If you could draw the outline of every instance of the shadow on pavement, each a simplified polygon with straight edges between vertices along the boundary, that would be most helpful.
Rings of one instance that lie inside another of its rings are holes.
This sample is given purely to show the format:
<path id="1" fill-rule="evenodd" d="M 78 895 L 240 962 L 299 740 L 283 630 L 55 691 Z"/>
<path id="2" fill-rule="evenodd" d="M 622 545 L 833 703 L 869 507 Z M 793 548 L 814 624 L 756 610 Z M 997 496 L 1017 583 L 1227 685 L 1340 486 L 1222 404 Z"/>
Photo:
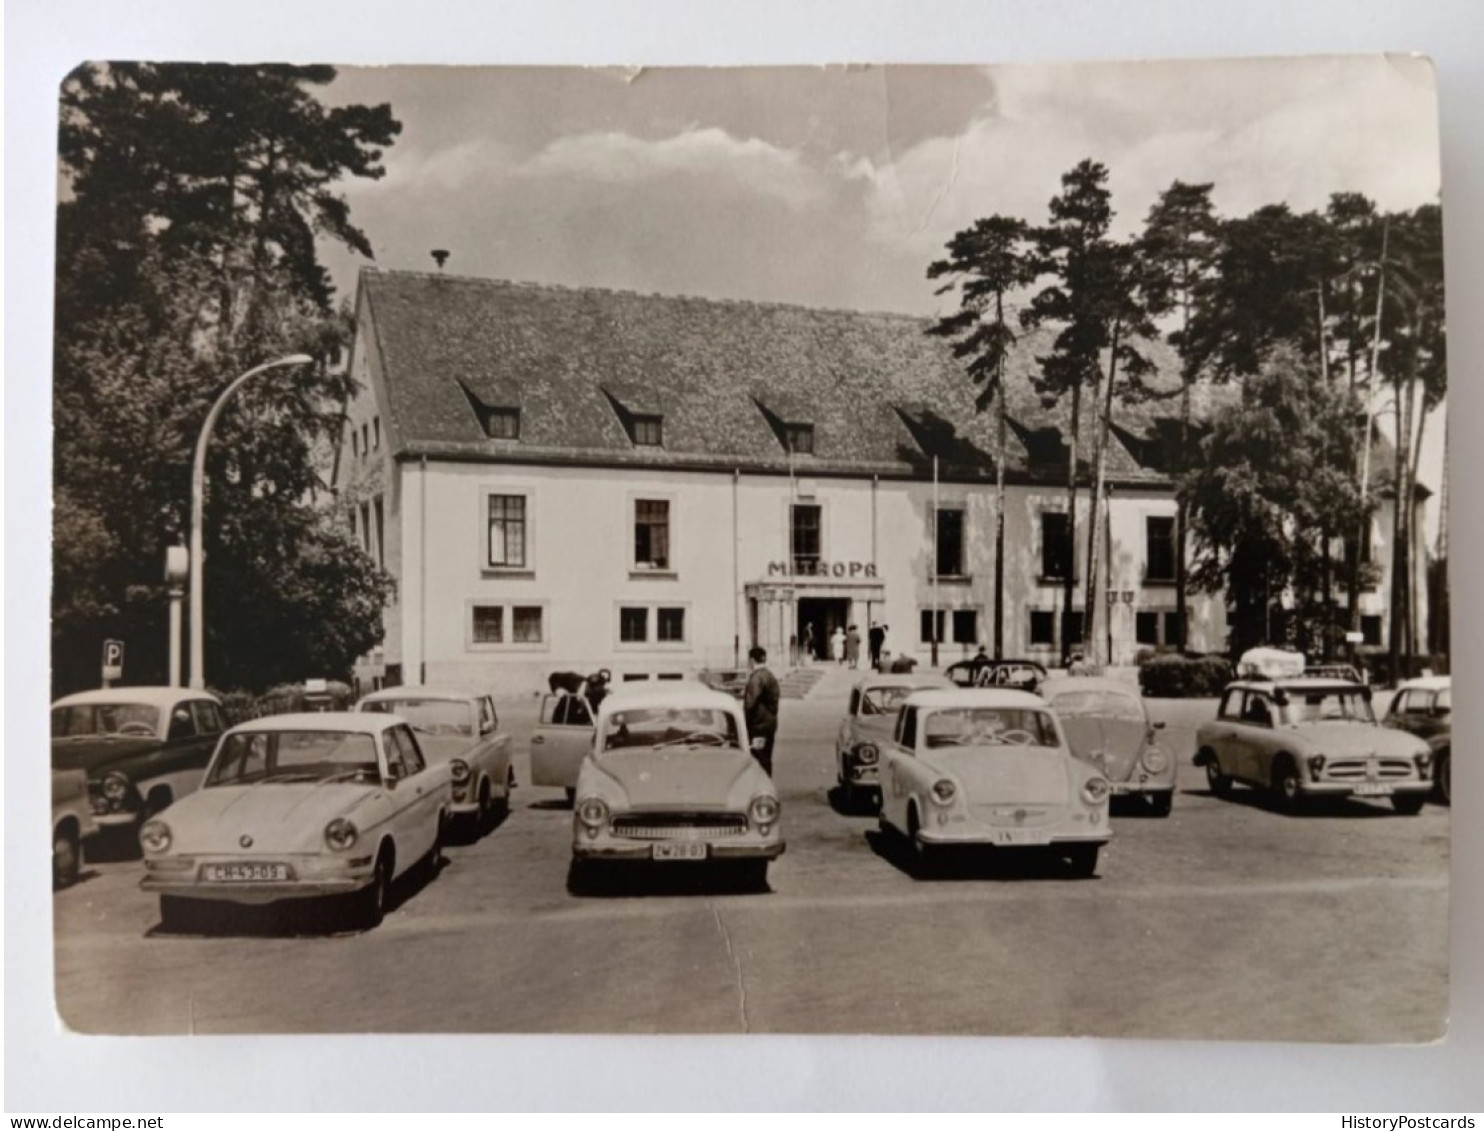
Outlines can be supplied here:
<path id="1" fill-rule="evenodd" d="M 569 869 L 567 883 L 569 893 L 579 897 L 610 899 L 640 898 L 659 895 L 686 896 L 729 894 L 753 894 L 771 891 L 764 874 L 753 861 L 740 861 L 697 863 L 670 862 L 660 863 L 590 860 L 581 862 L 575 861 Z"/>
<path id="2" fill-rule="evenodd" d="M 1016 849 L 970 846 L 937 853 L 926 866 L 916 857 L 905 836 L 877 829 L 866 833 L 866 840 L 873 851 L 900 871 L 918 881 L 979 881 L 990 880 L 1006 882 L 1053 879 L 1058 880 L 1079 879 L 1066 859 L 1044 849 Z"/>
<path id="3" fill-rule="evenodd" d="M 1371 802 L 1344 796 L 1320 796 L 1305 798 L 1290 807 L 1270 791 L 1235 786 L 1226 794 L 1218 794 L 1208 789 L 1181 789 L 1181 793 L 1196 797 L 1204 797 L 1284 817 L 1340 817 L 1358 819 L 1400 816 L 1385 797 Z"/>

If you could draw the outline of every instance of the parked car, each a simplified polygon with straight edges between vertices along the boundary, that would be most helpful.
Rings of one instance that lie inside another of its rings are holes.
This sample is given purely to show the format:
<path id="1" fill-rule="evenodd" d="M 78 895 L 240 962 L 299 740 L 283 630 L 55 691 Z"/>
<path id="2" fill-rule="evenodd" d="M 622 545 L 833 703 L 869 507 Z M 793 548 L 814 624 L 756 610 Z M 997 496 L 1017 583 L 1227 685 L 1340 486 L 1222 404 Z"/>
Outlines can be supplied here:
<path id="1" fill-rule="evenodd" d="M 532 784 L 559 787 L 565 791 L 569 803 L 574 800 L 579 769 L 593 745 L 595 734 L 593 712 L 588 700 L 580 694 L 561 692 L 544 696 L 538 723 L 531 734 L 529 751 Z"/>
<path id="2" fill-rule="evenodd" d="M 76 693 L 57 700 L 51 707 L 52 768 L 57 770 L 80 769 L 86 772 L 91 805 L 98 825 L 105 831 L 122 827 L 136 831 L 147 818 L 197 789 L 212 751 L 226 726 L 219 700 L 206 692 L 170 687 L 125 687 Z"/>
<path id="3" fill-rule="evenodd" d="M 878 766 L 881 748 L 892 739 L 899 707 L 911 693 L 918 690 L 953 687 L 952 682 L 945 676 L 932 673 L 914 674 L 888 674 L 870 674 L 857 682 L 851 692 L 846 712 L 836 737 L 837 780 L 843 802 L 851 808 L 863 797 L 879 801 Z"/>
<path id="4" fill-rule="evenodd" d="M 1090 876 L 1096 873 L 1099 850 L 1112 836 L 1108 818 L 1109 782 L 1096 768 L 1074 757 L 1054 713 L 1045 701 L 1026 692 L 998 688 L 914 691 L 900 707 L 893 740 L 881 750 L 882 830 L 904 836 L 913 850 L 918 871 L 930 873 L 940 852 L 971 846 L 1040 849 L 1066 858 L 1076 874 Z"/>
<path id="5" fill-rule="evenodd" d="M 477 691 L 447 687 L 400 686 L 374 692 L 359 700 L 356 711 L 397 715 L 409 723 L 418 739 L 419 746 L 430 763 L 445 763 L 449 767 L 452 786 L 452 816 L 481 830 L 490 828 L 500 813 L 508 809 L 515 780 L 510 748 L 510 735 L 498 732 L 498 714 L 490 696 Z"/>
<path id="6" fill-rule="evenodd" d="M 421 862 L 430 873 L 437 868 L 444 825 L 452 804 L 450 771 L 445 764 L 428 764 L 409 725 L 397 716 L 356 712 L 326 712 L 269 716 L 233 727 L 222 739 L 207 770 L 202 788 L 145 823 L 140 833 L 146 872 L 141 887 L 159 895 L 161 920 L 168 930 L 188 924 L 203 904 L 220 901 L 249 904 L 338 895 L 347 897 L 359 925 L 370 927 L 382 921 L 393 881 Z"/>
<path id="7" fill-rule="evenodd" d="M 1108 779 L 1112 796 L 1140 797 L 1157 817 L 1167 817 L 1171 811 L 1175 785 L 1175 757 L 1157 740 L 1164 723 L 1151 721 L 1137 687 L 1108 677 L 1051 677 L 1041 685 L 1040 694 L 1054 709 L 1074 755 L 1097 768 Z"/>
<path id="8" fill-rule="evenodd" d="M 591 880 L 594 867 L 610 861 L 651 862 L 655 867 L 681 861 L 731 866 L 749 885 L 765 887 L 769 861 L 784 852 L 778 795 L 772 781 L 752 755 L 741 705 L 732 697 L 695 683 L 675 683 L 613 693 L 600 705 L 593 748 L 584 759 L 577 779 L 573 826 L 573 881 L 579 887 Z"/>
<path id="9" fill-rule="evenodd" d="M 1402 682 L 1393 698 L 1383 720 L 1384 725 L 1415 735 L 1428 743 L 1433 753 L 1434 798 L 1444 804 L 1451 804 L 1451 679 L 1445 676 L 1420 678 Z"/>
<path id="10" fill-rule="evenodd" d="M 1410 815 L 1419 812 L 1431 787 L 1432 752 L 1421 738 L 1379 726 L 1372 711 L 1370 687 L 1350 681 L 1302 677 L 1273 680 L 1239 680 L 1227 686 L 1215 718 L 1197 729 L 1195 763 L 1204 767 L 1211 791 L 1219 797 L 1229 793 L 1234 781 L 1271 792 L 1284 808 L 1297 808 L 1305 798 L 1316 796 L 1388 797 L 1398 813 Z"/>
<path id="11" fill-rule="evenodd" d="M 77 769 L 55 770 L 51 774 L 52 796 L 52 872 L 54 889 L 64 888 L 76 882 L 81 870 L 85 841 L 97 834 L 98 827 L 95 821 L 89 796 L 86 772 Z"/>
<path id="12" fill-rule="evenodd" d="M 949 665 L 944 674 L 958 687 L 1002 687 L 1035 693 L 1048 674 L 1047 668 L 1035 661 L 1020 659 L 994 659 L 981 655 Z"/>

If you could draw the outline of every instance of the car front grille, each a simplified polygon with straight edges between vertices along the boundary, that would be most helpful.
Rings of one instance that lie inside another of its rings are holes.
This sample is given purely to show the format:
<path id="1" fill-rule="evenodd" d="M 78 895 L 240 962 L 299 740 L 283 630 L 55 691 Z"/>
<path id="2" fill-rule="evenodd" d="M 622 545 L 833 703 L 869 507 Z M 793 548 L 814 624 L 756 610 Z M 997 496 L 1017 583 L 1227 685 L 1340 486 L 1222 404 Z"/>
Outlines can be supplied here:
<path id="1" fill-rule="evenodd" d="M 1341 759 L 1326 763 L 1321 778 L 1340 781 L 1389 780 L 1406 779 L 1416 776 L 1416 767 L 1410 760 L 1386 757 L 1372 762 L 1365 759 Z M 1374 765 L 1374 779 L 1370 772 Z"/>
<path id="2" fill-rule="evenodd" d="M 993 826 L 1012 827 L 1033 827 L 1047 823 L 1055 817 L 1050 807 L 1030 805 L 976 804 L 969 807 L 973 818 Z"/>
<path id="3" fill-rule="evenodd" d="M 615 836 L 643 840 L 675 840 L 708 841 L 743 835 L 748 829 L 747 818 L 741 814 L 641 814 L 615 817 L 612 822 L 612 831 Z"/>

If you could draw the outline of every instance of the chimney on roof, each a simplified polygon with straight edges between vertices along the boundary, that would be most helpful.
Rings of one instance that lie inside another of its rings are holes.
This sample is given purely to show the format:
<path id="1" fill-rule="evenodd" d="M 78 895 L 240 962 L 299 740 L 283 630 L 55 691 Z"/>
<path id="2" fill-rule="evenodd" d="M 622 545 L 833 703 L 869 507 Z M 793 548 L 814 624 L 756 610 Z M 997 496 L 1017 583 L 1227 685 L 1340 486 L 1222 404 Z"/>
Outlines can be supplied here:
<path id="1" fill-rule="evenodd" d="M 443 249 L 436 249 L 431 252 L 431 257 L 435 260 L 440 271 L 442 271 L 446 262 L 450 255 L 450 251 Z"/>

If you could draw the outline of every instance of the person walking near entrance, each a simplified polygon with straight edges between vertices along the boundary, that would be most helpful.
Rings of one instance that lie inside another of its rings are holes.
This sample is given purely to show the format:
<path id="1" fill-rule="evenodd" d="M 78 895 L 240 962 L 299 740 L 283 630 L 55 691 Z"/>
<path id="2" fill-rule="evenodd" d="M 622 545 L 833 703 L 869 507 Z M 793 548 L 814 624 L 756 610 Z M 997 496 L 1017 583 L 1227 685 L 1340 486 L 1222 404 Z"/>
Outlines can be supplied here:
<path id="1" fill-rule="evenodd" d="M 817 647 L 814 635 L 814 630 L 812 622 L 806 622 L 803 634 L 803 648 L 807 663 L 817 659 Z"/>
<path id="2" fill-rule="evenodd" d="M 860 640 L 860 635 L 856 626 L 852 624 L 847 631 L 845 645 L 845 661 L 847 666 L 852 669 L 859 668 Z"/>
<path id="3" fill-rule="evenodd" d="M 760 647 L 754 647 L 749 651 L 750 671 L 744 694 L 744 714 L 750 738 L 753 755 L 768 775 L 772 776 L 772 759 L 780 696 L 779 684 L 766 665 L 767 651 Z"/>
<path id="4" fill-rule="evenodd" d="M 830 638 L 831 648 L 831 657 L 836 663 L 843 664 L 845 656 L 845 643 L 846 635 L 844 629 L 837 626 Z"/>
<path id="5" fill-rule="evenodd" d="M 879 671 L 881 662 L 881 656 L 886 635 L 886 627 L 880 623 L 872 622 L 868 631 L 868 642 L 870 663 L 872 668 Z"/>

